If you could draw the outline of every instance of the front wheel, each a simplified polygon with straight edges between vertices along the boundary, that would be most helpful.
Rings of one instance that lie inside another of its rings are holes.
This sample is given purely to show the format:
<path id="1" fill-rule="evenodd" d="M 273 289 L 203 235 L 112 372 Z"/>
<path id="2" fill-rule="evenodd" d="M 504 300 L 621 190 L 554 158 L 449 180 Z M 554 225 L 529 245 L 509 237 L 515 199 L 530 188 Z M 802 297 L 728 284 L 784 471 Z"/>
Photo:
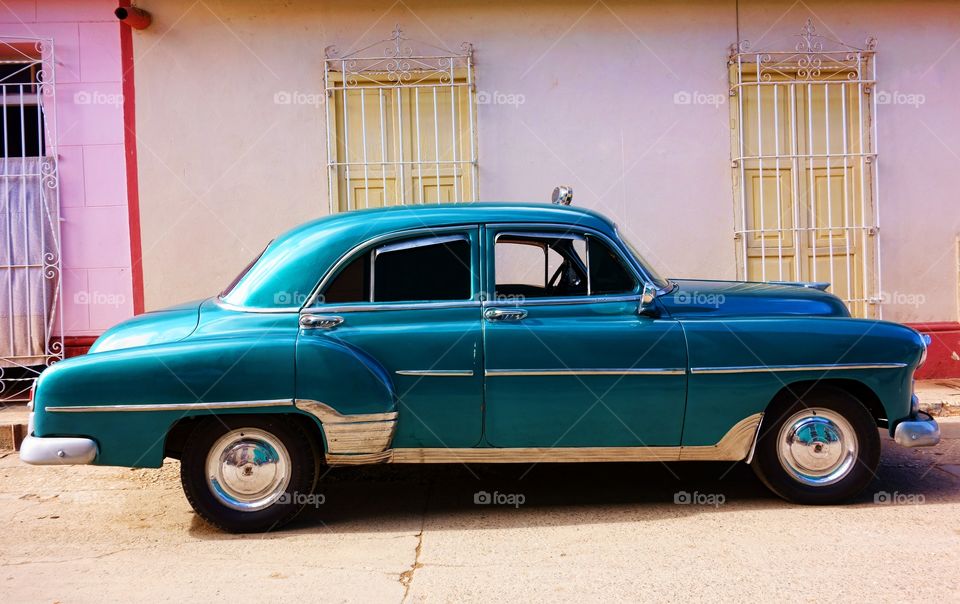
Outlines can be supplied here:
<path id="1" fill-rule="evenodd" d="M 302 510 L 315 486 L 318 463 L 310 438 L 298 425 L 280 416 L 225 416 L 202 420 L 186 441 L 181 460 L 181 481 L 185 494 L 198 515 L 212 525 L 230 532 L 261 532 L 273 530 L 288 522 Z"/>
<path id="2" fill-rule="evenodd" d="M 760 431 L 752 466 L 759 479 L 776 494 L 790 501 L 807 504 L 829 504 L 842 502 L 856 496 L 872 481 L 879 462 L 881 445 L 876 424 L 872 416 L 859 400 L 840 390 L 820 388 L 789 404 L 774 404 L 766 413 Z"/>

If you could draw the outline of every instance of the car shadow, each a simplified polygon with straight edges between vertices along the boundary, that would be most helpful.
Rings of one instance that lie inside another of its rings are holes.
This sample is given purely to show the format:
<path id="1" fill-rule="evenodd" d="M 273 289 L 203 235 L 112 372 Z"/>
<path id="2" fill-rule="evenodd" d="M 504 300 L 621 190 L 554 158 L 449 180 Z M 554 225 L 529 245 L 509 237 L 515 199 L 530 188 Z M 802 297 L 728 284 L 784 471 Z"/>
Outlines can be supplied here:
<path id="1" fill-rule="evenodd" d="M 328 468 L 317 492 L 294 522 L 264 538 L 324 530 L 336 533 L 419 532 L 426 519 L 433 530 L 449 530 L 628 522 L 652 522 L 697 514 L 795 507 L 768 491 L 745 463 L 715 462 L 681 462 L 673 463 L 589 463 L 394 465 Z M 881 463 L 875 479 L 862 494 L 844 506 L 861 507 L 895 506 L 960 500 L 960 478 L 937 467 L 938 449 L 951 447 L 950 441 L 925 451 L 903 449 L 885 440 Z M 196 518 L 190 532 L 207 539 L 232 538 L 209 527 Z"/>

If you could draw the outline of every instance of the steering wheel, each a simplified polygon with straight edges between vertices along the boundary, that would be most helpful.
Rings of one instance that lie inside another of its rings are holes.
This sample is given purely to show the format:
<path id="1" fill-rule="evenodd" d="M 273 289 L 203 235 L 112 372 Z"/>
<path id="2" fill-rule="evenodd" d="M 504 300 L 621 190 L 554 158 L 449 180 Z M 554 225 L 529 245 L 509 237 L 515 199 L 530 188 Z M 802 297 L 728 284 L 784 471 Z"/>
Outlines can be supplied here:
<path id="1" fill-rule="evenodd" d="M 547 290 L 552 291 L 556 289 L 559 283 L 559 278 L 563 275 L 565 268 L 567 264 L 567 261 L 563 261 L 558 267 L 547 283 Z"/>

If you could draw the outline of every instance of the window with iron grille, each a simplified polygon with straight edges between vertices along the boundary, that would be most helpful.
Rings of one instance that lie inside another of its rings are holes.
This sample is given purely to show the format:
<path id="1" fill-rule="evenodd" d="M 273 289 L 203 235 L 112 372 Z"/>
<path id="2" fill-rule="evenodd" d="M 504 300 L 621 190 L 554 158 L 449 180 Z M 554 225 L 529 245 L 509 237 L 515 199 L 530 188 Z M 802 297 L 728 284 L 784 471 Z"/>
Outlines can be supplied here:
<path id="1" fill-rule="evenodd" d="M 417 53 L 398 27 L 391 37 L 341 57 L 332 48 L 328 49 L 325 64 L 329 201 L 331 212 L 396 205 L 473 201 L 478 198 L 475 122 L 474 78 L 471 45 L 463 44 L 461 54 L 418 42 L 417 47 L 427 47 L 441 54 Z"/>
<path id="2" fill-rule="evenodd" d="M 34 381 L 43 368 L 63 357 L 59 186 L 56 127 L 55 63 L 53 41 L 49 39 L 0 36 L 0 222 L 0 402 L 27 399 Z"/>
<path id="3" fill-rule="evenodd" d="M 879 317 L 880 287 L 877 198 L 874 41 L 870 38 L 865 48 L 856 48 L 819 36 L 808 19 L 793 50 L 756 51 L 745 41 L 732 50 L 729 61 L 731 122 L 734 126 L 731 151 L 735 186 L 736 229 L 735 236 L 739 278 L 755 281 L 830 281 L 831 291 L 846 301 L 855 317 Z"/>

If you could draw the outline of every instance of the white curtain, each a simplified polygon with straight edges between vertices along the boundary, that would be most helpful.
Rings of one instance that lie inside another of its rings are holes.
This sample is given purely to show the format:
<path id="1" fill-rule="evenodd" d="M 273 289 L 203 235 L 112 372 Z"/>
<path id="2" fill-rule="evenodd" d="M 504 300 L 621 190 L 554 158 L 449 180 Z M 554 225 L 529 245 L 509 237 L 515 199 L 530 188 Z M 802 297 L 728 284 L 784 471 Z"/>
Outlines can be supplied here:
<path id="1" fill-rule="evenodd" d="M 0 158 L 0 367 L 43 365 L 48 361 L 49 342 L 53 328 L 53 318 L 57 318 L 60 277 L 60 247 L 57 239 L 59 214 L 57 203 L 54 159 L 45 157 Z"/>

